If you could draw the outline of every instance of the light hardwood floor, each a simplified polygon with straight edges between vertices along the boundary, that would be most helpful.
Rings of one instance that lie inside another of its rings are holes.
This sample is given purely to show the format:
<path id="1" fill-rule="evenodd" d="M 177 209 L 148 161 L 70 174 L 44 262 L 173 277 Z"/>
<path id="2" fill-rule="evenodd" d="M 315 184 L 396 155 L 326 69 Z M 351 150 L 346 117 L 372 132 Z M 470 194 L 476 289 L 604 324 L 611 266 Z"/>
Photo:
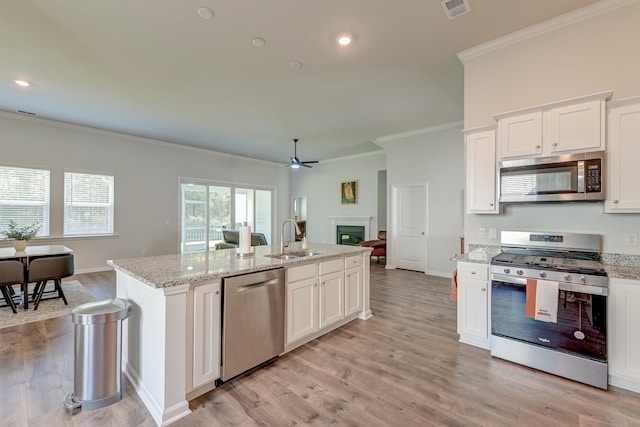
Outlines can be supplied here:
<path id="1" fill-rule="evenodd" d="M 190 403 L 193 414 L 173 424 L 177 426 L 284 426 L 303 425 L 394 426 L 514 426 L 640 426 L 640 395 L 615 388 L 604 391 L 490 357 L 487 351 L 458 343 L 456 331 L 456 306 L 449 299 L 449 280 L 403 270 L 385 270 L 382 264 L 372 263 L 371 306 L 374 316 L 365 322 L 357 320 L 285 355 L 271 364 L 229 382 Z M 73 389 L 73 325 L 68 316 L 0 330 L 0 426 L 154 426 L 153 420 L 129 383 L 123 379 L 123 400 L 105 408 L 69 415 L 61 403 L 65 394 Z M 98 300 L 114 296 L 115 276 L 112 272 L 77 275 L 73 277 L 83 283 Z"/>

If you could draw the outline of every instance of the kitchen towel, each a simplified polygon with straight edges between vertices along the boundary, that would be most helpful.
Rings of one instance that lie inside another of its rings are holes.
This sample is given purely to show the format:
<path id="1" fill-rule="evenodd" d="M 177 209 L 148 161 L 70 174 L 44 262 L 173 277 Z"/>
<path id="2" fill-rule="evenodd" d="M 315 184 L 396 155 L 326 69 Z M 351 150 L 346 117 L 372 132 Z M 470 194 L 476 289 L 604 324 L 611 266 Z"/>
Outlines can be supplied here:
<path id="1" fill-rule="evenodd" d="M 538 280 L 536 287 L 536 302 L 535 319 L 540 321 L 547 322 L 557 323 L 558 296 L 559 292 L 559 283 L 554 281 Z"/>
<path id="2" fill-rule="evenodd" d="M 526 300 L 525 305 L 526 317 L 534 319 L 536 311 L 536 296 L 537 280 L 533 279 L 527 279 L 526 286 Z"/>
<path id="3" fill-rule="evenodd" d="M 240 226 L 239 235 L 239 245 L 238 252 L 244 254 L 250 253 L 251 245 L 251 228 L 244 223 L 244 225 Z"/>
<path id="4" fill-rule="evenodd" d="M 457 269 L 453 271 L 452 277 L 451 290 L 450 297 L 452 301 L 457 301 Z"/>

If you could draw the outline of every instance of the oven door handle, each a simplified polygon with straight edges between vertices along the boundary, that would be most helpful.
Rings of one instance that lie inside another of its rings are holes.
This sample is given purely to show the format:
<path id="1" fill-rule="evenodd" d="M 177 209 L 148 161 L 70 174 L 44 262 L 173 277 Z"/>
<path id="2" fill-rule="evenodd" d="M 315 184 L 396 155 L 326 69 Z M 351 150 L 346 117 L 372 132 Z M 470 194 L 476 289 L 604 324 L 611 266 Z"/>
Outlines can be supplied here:
<path id="1" fill-rule="evenodd" d="M 608 288 L 604 287 L 588 285 L 568 283 L 569 282 L 559 282 L 559 290 L 563 290 L 571 292 L 605 296 L 608 296 Z M 517 285 L 526 286 L 527 279 L 497 274 L 491 274 L 492 281 L 499 281 Z"/>
<path id="2" fill-rule="evenodd" d="M 499 281 L 508 283 L 512 284 L 516 284 L 524 286 L 526 285 L 527 279 L 525 278 L 520 278 L 516 277 L 497 274 L 492 274 L 491 279 L 492 277 L 492 281 Z"/>

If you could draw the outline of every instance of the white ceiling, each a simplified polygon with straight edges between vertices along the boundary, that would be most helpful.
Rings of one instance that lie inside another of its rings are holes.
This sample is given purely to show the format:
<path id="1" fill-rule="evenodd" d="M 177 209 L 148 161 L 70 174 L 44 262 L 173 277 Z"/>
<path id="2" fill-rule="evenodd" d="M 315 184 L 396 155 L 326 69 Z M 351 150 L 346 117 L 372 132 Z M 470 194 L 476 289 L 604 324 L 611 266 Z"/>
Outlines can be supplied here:
<path id="1" fill-rule="evenodd" d="M 302 160 L 323 160 L 381 149 L 373 139 L 463 120 L 463 68 L 455 53 L 595 2 L 590 0 L 470 0 L 471 12 L 449 21 L 439 0 L 110 0 L 3 0 L 0 9 L 0 109 L 8 111 L 24 110 L 46 118 L 284 163 L 293 152 L 292 138 L 300 138 L 297 155 Z M 345 31 L 355 34 L 356 41 L 348 48 L 336 46 L 335 37 Z M 198 16 L 198 7 L 209 7 L 215 15 L 208 21 Z M 33 85 L 23 90 L 14 84 L 14 79 L 27 79 Z M 266 40 L 265 47 L 254 47 L 250 41 L 257 36 Z M 294 60 L 304 64 L 296 71 L 289 66 Z"/>

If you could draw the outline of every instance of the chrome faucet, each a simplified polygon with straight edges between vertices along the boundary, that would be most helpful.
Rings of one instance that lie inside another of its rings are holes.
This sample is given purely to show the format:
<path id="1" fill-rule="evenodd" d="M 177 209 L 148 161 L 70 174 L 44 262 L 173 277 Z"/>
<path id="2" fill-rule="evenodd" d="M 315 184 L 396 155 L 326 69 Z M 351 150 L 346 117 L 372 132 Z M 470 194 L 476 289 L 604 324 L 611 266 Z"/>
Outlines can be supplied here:
<path id="1" fill-rule="evenodd" d="M 301 234 L 301 231 L 296 221 L 292 219 L 285 219 L 282 224 L 281 235 L 280 253 L 284 253 L 285 244 L 284 243 L 284 229 L 287 222 L 292 222 L 290 223 L 294 224 L 295 228 L 297 234 Z"/>

